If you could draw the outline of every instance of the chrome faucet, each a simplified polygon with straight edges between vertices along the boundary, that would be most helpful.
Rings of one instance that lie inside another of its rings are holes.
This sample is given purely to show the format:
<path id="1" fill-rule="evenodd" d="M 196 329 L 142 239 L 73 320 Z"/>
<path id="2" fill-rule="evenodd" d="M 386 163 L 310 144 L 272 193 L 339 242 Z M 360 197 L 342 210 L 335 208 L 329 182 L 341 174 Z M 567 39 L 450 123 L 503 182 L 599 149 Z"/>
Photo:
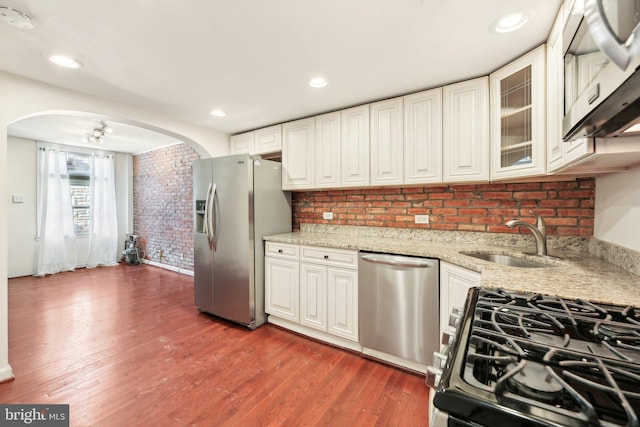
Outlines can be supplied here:
<path id="1" fill-rule="evenodd" d="M 532 211 L 528 211 L 537 217 L 537 221 L 536 226 L 524 221 L 516 219 L 511 220 L 506 222 L 505 225 L 510 228 L 519 227 L 524 227 L 530 230 L 533 235 L 535 239 L 536 245 L 536 254 L 540 256 L 547 256 L 546 237 L 546 224 L 543 218 L 538 214 Z"/>

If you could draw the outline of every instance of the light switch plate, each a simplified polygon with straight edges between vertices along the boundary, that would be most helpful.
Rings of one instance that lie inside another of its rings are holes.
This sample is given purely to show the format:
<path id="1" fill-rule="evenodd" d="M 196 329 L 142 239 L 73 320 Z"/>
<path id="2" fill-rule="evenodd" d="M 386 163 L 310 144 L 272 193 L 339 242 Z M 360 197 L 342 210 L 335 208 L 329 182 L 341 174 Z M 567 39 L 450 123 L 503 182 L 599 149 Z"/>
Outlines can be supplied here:
<path id="1" fill-rule="evenodd" d="M 323 212 L 323 219 L 328 220 L 332 220 L 333 218 L 333 212 Z"/>
<path id="2" fill-rule="evenodd" d="M 22 194 L 13 194 L 12 197 L 12 202 L 15 203 L 24 203 L 24 195 Z"/>
<path id="3" fill-rule="evenodd" d="M 429 215 L 415 215 L 415 223 L 418 224 L 429 224 Z"/>

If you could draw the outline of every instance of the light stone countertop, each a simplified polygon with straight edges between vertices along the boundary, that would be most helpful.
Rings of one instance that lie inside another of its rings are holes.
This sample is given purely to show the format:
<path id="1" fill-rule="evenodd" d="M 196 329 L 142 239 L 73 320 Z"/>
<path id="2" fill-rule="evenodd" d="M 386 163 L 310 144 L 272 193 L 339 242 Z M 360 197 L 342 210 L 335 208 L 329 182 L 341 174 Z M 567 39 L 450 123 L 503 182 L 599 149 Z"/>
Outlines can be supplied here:
<path id="1" fill-rule="evenodd" d="M 579 298 L 595 302 L 626 305 L 632 305 L 640 308 L 640 277 L 585 252 L 562 251 L 550 249 L 549 254 L 561 258 L 560 260 L 546 260 L 530 255 L 524 255 L 520 248 L 468 242 L 422 240 L 398 237 L 379 237 L 334 233 L 302 231 L 263 237 L 267 241 L 295 244 L 418 256 L 434 258 L 481 273 L 481 287 L 499 287 L 508 290 L 534 292 L 571 298 Z M 549 268 L 527 268 L 509 267 L 467 256 L 459 252 L 471 251 L 513 255 L 551 264 Z"/>

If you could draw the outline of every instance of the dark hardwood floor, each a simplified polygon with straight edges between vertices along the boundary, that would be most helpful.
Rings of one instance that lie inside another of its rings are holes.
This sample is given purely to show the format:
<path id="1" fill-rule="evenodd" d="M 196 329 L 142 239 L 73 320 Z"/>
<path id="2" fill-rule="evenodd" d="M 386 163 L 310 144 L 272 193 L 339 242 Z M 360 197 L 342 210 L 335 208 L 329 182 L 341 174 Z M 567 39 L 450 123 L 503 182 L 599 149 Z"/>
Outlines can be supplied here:
<path id="1" fill-rule="evenodd" d="M 365 426 L 380 425 L 411 426 L 428 425 L 427 391 L 422 378 L 268 325 L 250 331 L 198 312 L 193 305 L 193 278 L 154 267 L 122 265 L 62 273 L 44 278 L 26 277 L 9 280 L 9 355 L 16 379 L 0 385 L 0 403 L 70 404 L 71 426 L 130 426 L 272 426 Z"/>

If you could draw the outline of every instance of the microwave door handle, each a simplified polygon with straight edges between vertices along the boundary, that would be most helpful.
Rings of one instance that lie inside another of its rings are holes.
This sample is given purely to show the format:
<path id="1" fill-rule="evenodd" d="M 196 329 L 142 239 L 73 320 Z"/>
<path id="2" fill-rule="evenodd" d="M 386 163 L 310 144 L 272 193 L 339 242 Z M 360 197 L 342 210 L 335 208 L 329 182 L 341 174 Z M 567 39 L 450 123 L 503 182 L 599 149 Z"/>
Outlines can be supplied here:
<path id="1" fill-rule="evenodd" d="M 623 71 L 626 69 L 630 61 L 630 51 L 628 47 L 620 43 L 617 38 L 612 32 L 607 22 L 602 4 L 602 0 L 585 0 L 584 8 L 584 12 L 589 32 L 597 46 L 605 55 Z"/>
<path id="2" fill-rule="evenodd" d="M 219 222 L 218 213 L 219 207 L 216 202 L 217 198 L 217 186 L 214 182 L 213 187 L 211 201 L 212 199 L 212 213 L 210 216 L 210 229 L 212 233 L 211 238 L 211 246 L 215 253 L 217 249 L 217 239 L 219 228 Z"/>

